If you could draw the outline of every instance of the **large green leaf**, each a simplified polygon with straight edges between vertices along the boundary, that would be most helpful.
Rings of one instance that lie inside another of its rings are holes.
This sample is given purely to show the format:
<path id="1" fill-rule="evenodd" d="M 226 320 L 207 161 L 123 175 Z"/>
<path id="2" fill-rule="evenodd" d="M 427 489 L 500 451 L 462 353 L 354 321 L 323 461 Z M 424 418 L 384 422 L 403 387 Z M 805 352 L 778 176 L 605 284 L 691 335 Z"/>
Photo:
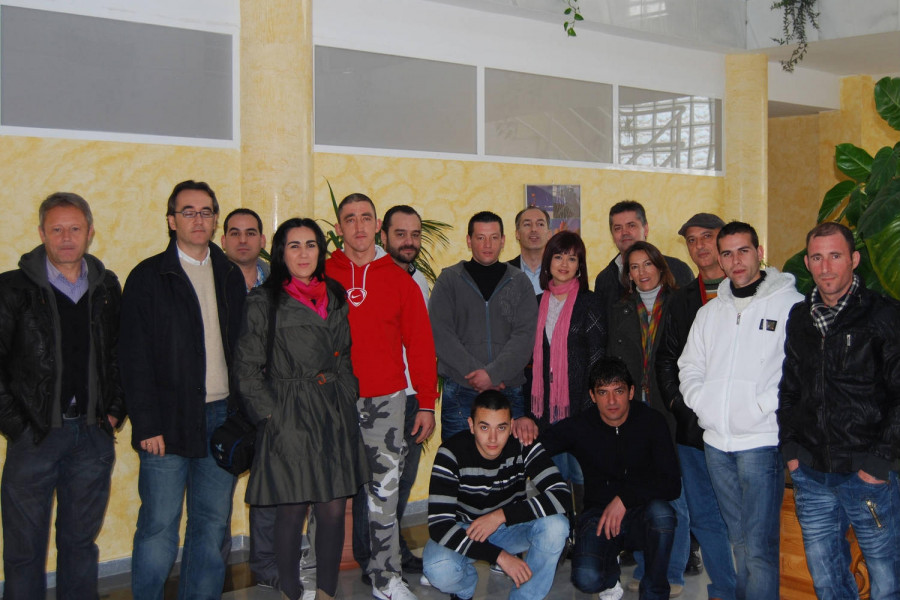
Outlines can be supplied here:
<path id="1" fill-rule="evenodd" d="M 895 212 L 895 218 L 876 235 L 865 240 L 873 268 L 881 284 L 890 296 L 900 299 L 900 253 L 900 213 Z"/>
<path id="2" fill-rule="evenodd" d="M 900 78 L 884 77 L 876 83 L 874 90 L 876 109 L 883 119 L 894 129 L 900 130 Z"/>
<path id="3" fill-rule="evenodd" d="M 856 249 L 860 252 L 860 262 L 855 272 L 862 278 L 865 283 L 867 288 L 878 293 L 885 295 L 889 295 L 881 284 L 875 271 L 873 268 L 867 247 L 864 244 Z"/>
<path id="4" fill-rule="evenodd" d="M 826 220 L 851 192 L 855 188 L 857 184 L 850 180 L 845 180 L 838 183 L 826 193 L 819 211 L 816 223 L 820 223 Z"/>
<path id="5" fill-rule="evenodd" d="M 805 248 L 788 259 L 785 263 L 782 270 L 793 275 L 796 279 L 796 284 L 798 291 L 805 295 L 809 293 L 815 285 L 811 275 L 806 266 L 804 260 L 806 253 Z"/>
<path id="6" fill-rule="evenodd" d="M 876 154 L 873 160 L 871 171 L 871 175 L 866 185 L 866 193 L 870 198 L 875 199 L 880 189 L 887 184 L 896 176 L 900 162 L 900 142 L 893 148 L 886 146 L 880 149 Z"/>
<path id="7" fill-rule="evenodd" d="M 836 165 L 841 172 L 855 181 L 862 182 L 870 176 L 873 159 L 871 155 L 863 149 L 849 143 L 844 143 L 836 146 L 835 155 Z"/>
<path id="8" fill-rule="evenodd" d="M 858 185 L 850 194 L 848 203 L 837 220 L 846 219 L 848 226 L 852 228 L 856 226 L 859 219 L 864 209 L 864 205 L 868 205 L 866 195 Z"/>
<path id="9" fill-rule="evenodd" d="M 860 217 L 857 224 L 857 230 L 859 237 L 867 241 L 871 238 L 878 235 L 895 220 L 900 218 L 900 179 L 893 179 L 884 187 Z"/>

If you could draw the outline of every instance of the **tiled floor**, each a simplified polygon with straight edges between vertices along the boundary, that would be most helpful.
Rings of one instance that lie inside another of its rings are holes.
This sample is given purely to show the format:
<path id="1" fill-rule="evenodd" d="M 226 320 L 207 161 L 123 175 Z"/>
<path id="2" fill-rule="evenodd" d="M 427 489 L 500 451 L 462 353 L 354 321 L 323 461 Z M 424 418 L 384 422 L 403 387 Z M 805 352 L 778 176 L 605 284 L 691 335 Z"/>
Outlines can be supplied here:
<path id="1" fill-rule="evenodd" d="M 280 600 L 280 592 L 254 585 L 246 561 L 229 566 L 223 600 Z M 479 582 L 475 596 L 476 600 L 507 598 L 513 582 L 505 576 L 491 572 L 487 564 L 479 562 L 475 564 L 479 574 Z M 371 588 L 361 582 L 361 570 L 357 568 L 341 571 L 337 597 L 343 600 L 368 600 L 372 598 Z M 564 561 L 557 572 L 553 586 L 547 598 L 553 600 L 585 599 L 594 596 L 577 591 L 570 582 L 571 561 Z M 127 574 L 118 577 L 113 581 L 101 581 L 102 589 L 100 596 L 102 600 L 131 600 L 130 579 Z M 706 586 L 710 581 L 705 572 L 700 575 L 686 578 L 684 591 L 679 598 L 685 600 L 707 600 Z M 404 529 L 404 535 L 413 548 L 414 553 L 419 554 L 427 538 L 427 527 L 423 524 Z M 420 600 L 433 600 L 450 598 L 436 589 L 420 584 L 417 576 L 410 580 L 410 587 Z M 177 596 L 177 578 L 173 578 L 166 584 L 165 600 L 174 600 Z M 633 567 L 623 568 L 622 580 L 624 586 L 631 578 Z M 638 600 L 638 593 L 626 591 L 623 600 Z M 48 593 L 47 600 L 55 599 L 55 589 Z"/>
<path id="2" fill-rule="evenodd" d="M 506 598 L 513 584 L 506 576 L 492 573 L 486 563 L 480 562 L 475 564 L 479 574 L 479 582 L 474 599 L 481 600 Z M 371 588 L 362 583 L 360 568 L 341 571 L 337 597 L 343 600 L 368 600 L 372 598 Z M 571 561 L 564 561 L 558 571 L 552 588 L 547 597 L 548 600 L 584 599 L 597 596 L 578 592 L 570 582 Z M 705 590 L 709 580 L 705 572 L 697 576 L 685 577 L 685 588 L 679 600 L 706 600 L 708 596 Z M 280 600 L 280 594 L 275 591 L 257 587 L 231 591 L 223 596 L 223 600 Z M 421 550 L 427 539 L 427 527 L 423 524 L 404 529 L 404 537 L 412 545 L 414 553 L 421 555 Z M 410 588 L 420 600 L 445 600 L 450 597 L 433 588 L 421 585 L 416 577 L 410 579 Z M 623 568 L 622 582 L 624 586 L 631 578 L 633 567 Z M 638 600 L 638 592 L 626 592 L 622 600 Z"/>

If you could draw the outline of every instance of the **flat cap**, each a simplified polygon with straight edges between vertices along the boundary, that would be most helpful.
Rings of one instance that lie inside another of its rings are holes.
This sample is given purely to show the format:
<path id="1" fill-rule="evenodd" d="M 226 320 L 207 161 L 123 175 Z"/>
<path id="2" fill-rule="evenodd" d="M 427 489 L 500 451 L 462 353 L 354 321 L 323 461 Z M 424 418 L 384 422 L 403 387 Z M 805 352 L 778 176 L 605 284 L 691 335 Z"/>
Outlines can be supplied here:
<path id="1" fill-rule="evenodd" d="M 716 215 L 709 213 L 697 213 L 684 223 L 678 231 L 678 236 L 684 236 L 687 230 L 692 227 L 698 227 L 706 229 L 719 229 L 725 226 L 724 221 Z"/>

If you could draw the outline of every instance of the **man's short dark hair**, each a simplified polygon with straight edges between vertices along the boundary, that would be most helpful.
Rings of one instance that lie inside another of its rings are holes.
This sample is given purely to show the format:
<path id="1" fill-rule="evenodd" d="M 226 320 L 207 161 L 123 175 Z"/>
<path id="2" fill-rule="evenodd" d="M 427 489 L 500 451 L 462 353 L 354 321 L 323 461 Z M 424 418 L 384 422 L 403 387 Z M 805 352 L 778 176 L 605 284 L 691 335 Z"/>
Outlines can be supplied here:
<path id="1" fill-rule="evenodd" d="M 635 212 L 642 225 L 647 225 L 646 213 L 644 207 L 639 202 L 632 200 L 623 200 L 613 205 L 609 211 L 609 224 L 610 230 L 612 230 L 613 224 L 612 219 L 614 215 L 626 212 Z"/>
<path id="2" fill-rule="evenodd" d="M 490 410 L 509 410 L 511 415 L 511 404 L 509 399 L 501 392 L 497 390 L 490 389 L 482 392 L 475 397 L 473 401 L 470 416 L 474 420 L 477 409 L 482 408 Z"/>
<path id="3" fill-rule="evenodd" d="M 386 234 L 388 233 L 393 215 L 399 213 L 409 215 L 415 215 L 421 223 L 422 219 L 418 212 L 410 206 L 406 205 L 396 205 L 387 210 L 383 217 L 381 230 Z"/>
<path id="4" fill-rule="evenodd" d="M 42 230 L 47 213 L 54 208 L 61 206 L 71 206 L 81 211 L 85 217 L 89 228 L 93 225 L 93 219 L 90 207 L 86 201 L 78 194 L 67 192 L 55 192 L 43 200 L 39 208 L 39 225 Z"/>
<path id="5" fill-rule="evenodd" d="M 338 219 L 340 222 L 340 216 L 345 206 L 349 204 L 360 202 L 367 202 L 371 207 L 373 211 L 373 215 L 377 218 L 377 210 L 372 200 L 367 195 L 360 193 L 352 193 L 342 199 L 338 206 Z"/>
<path id="6" fill-rule="evenodd" d="M 806 247 L 808 252 L 809 243 L 813 237 L 824 237 L 834 235 L 841 235 L 847 243 L 850 255 L 856 250 L 856 244 L 851 230 L 844 225 L 836 222 L 823 222 L 815 226 L 806 236 Z"/>
<path id="7" fill-rule="evenodd" d="M 223 231 L 226 235 L 228 232 L 228 223 L 231 218 L 236 215 L 247 215 L 256 219 L 258 226 L 258 232 L 261 236 L 263 233 L 263 225 L 261 219 L 257 213 L 251 209 L 247 208 L 237 208 L 230 212 L 226 217 L 224 221 Z"/>
<path id="8" fill-rule="evenodd" d="M 471 237 L 474 230 L 474 223 L 499 223 L 501 237 L 504 234 L 503 221 L 498 215 L 490 211 L 480 211 L 471 217 L 468 223 L 467 235 Z"/>
<path id="9" fill-rule="evenodd" d="M 197 190 L 202 191 L 208 194 L 212 200 L 213 210 L 214 214 L 218 215 L 220 211 L 218 202 L 215 193 L 209 185 L 205 182 L 200 182 L 192 180 L 187 180 L 177 184 L 168 198 L 166 216 L 174 215 L 177 207 L 177 197 L 182 191 L 189 190 Z M 166 225 L 170 238 L 175 238 L 176 232 Z"/>
<path id="10" fill-rule="evenodd" d="M 536 206 L 528 206 L 517 213 L 514 220 L 515 224 L 515 228 L 518 229 L 521 219 L 524 213 L 529 210 L 538 210 L 542 212 L 547 222 L 548 228 L 550 225 L 551 218 L 548 212 L 544 209 L 540 207 Z"/>
<path id="11" fill-rule="evenodd" d="M 634 380 L 625 363 L 619 357 L 608 356 L 600 359 L 592 365 L 589 375 L 589 384 L 591 390 L 610 385 L 620 383 L 624 384 L 629 388 L 634 387 Z"/>
<path id="12" fill-rule="evenodd" d="M 722 238 L 730 235 L 745 234 L 749 234 L 753 248 L 759 248 L 759 240 L 757 232 L 752 226 L 747 223 L 738 221 L 731 221 L 720 229 L 716 239 L 717 250 L 719 246 L 719 242 Z"/>

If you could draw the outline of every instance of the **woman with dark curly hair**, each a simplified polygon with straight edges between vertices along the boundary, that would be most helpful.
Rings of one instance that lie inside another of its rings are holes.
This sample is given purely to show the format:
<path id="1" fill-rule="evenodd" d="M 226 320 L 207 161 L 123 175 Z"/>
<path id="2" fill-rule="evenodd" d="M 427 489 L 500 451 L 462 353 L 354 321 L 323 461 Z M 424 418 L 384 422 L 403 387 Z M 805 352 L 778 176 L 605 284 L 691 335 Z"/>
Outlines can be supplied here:
<path id="1" fill-rule="evenodd" d="M 356 406 L 359 388 L 350 363 L 350 335 L 347 304 L 342 286 L 324 275 L 326 239 L 313 219 L 292 218 L 283 223 L 273 235 L 270 278 L 247 297 L 244 324 L 235 355 L 236 378 L 246 414 L 258 425 L 257 445 L 246 493 L 246 502 L 255 505 L 276 505 L 275 552 L 282 594 L 291 600 L 297 600 L 303 592 L 299 579 L 301 531 L 310 504 L 316 515 L 317 598 L 335 596 L 344 532 L 345 501 L 371 478 L 359 430 Z"/>
<path id="2" fill-rule="evenodd" d="M 608 355 L 620 357 L 626 364 L 635 382 L 634 401 L 646 402 L 664 416 L 674 443 L 675 424 L 673 415 L 664 405 L 656 379 L 655 359 L 660 340 L 660 328 L 663 321 L 669 296 L 677 287 L 667 262 L 661 252 L 654 245 L 640 240 L 623 253 L 622 283 L 626 290 L 625 295 L 612 307 L 609 319 Z M 677 594 L 684 584 L 684 571 L 690 551 L 690 540 L 686 505 L 683 495 L 671 504 L 679 516 L 667 576 L 672 592 Z M 635 558 L 638 563 L 634 573 L 635 579 L 626 586 L 631 590 L 637 590 L 637 582 L 643 575 L 643 554 L 635 551 Z"/>

